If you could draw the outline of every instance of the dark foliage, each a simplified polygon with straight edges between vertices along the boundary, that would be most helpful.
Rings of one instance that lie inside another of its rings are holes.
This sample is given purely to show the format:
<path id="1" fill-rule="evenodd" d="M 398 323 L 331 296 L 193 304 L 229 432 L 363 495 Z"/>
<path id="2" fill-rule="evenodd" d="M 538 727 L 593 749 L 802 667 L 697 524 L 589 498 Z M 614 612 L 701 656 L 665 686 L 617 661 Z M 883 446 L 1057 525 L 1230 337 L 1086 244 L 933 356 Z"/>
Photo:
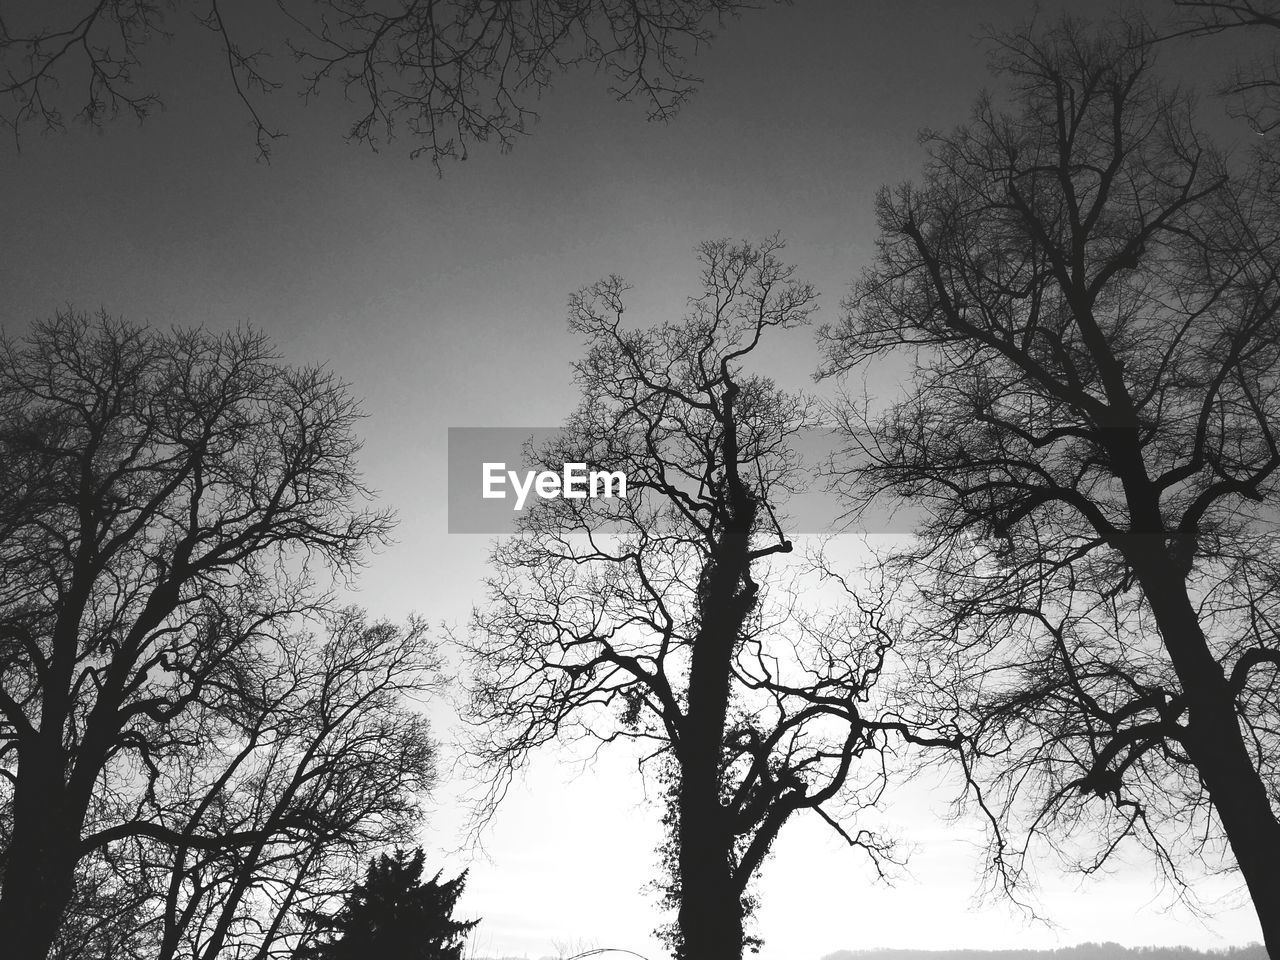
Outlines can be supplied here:
<path id="1" fill-rule="evenodd" d="M 425 857 L 421 847 L 411 853 L 399 849 L 390 856 L 384 854 L 370 863 L 365 880 L 354 887 L 336 915 L 315 917 L 319 929 L 327 932 L 328 940 L 297 951 L 295 960 L 461 960 L 466 935 L 479 921 L 454 920 L 453 911 L 465 885 L 466 873 L 441 883 L 439 872 L 430 881 L 421 881 Z"/>

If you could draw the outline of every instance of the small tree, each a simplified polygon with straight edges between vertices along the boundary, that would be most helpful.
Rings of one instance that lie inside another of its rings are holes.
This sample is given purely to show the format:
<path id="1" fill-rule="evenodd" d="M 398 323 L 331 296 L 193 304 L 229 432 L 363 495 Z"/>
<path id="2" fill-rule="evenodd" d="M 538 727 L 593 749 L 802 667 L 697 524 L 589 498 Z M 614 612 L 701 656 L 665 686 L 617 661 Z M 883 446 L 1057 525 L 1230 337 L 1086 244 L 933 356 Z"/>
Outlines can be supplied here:
<path id="1" fill-rule="evenodd" d="M 198 753 L 185 751 L 164 768 L 164 785 L 152 806 L 183 837 L 209 835 L 239 838 L 241 842 L 212 848 L 144 841 L 106 852 L 128 872 L 125 888 L 152 887 L 146 920 L 161 935 L 158 947 L 136 953 L 147 960 L 284 957 L 310 933 L 302 915 L 344 888 L 371 850 L 408 840 L 421 824 L 421 799 L 434 783 L 434 748 L 425 719 L 409 700 L 435 689 L 435 655 L 424 624 L 414 621 L 406 631 L 387 623 L 372 624 L 359 609 L 344 609 L 327 618 L 327 630 L 317 637 L 300 630 L 277 649 L 280 660 L 262 673 L 255 694 L 239 702 L 234 718 L 201 718 L 186 728 L 204 745 Z"/>
<path id="2" fill-rule="evenodd" d="M 125 837 L 79 862 L 74 895 L 60 927 L 51 960 L 199 960 L 288 957 L 314 933 L 305 916 L 347 887 L 372 851 L 408 839 L 420 825 L 420 799 L 433 782 L 434 747 L 424 719 L 407 700 L 435 687 L 429 672 L 435 658 L 423 624 L 411 623 L 408 630 L 369 622 L 361 611 L 350 607 L 325 618 L 323 633 L 300 629 L 284 637 L 224 714 L 194 711 L 170 733 L 201 747 L 154 754 L 155 775 L 140 805 L 152 820 L 173 830 L 173 843 L 149 836 Z M 200 838 L 222 836 L 227 842 L 211 846 Z"/>
<path id="3" fill-rule="evenodd" d="M 295 955 L 298 960 L 364 960 L 375 957 L 384 960 L 461 960 L 466 935 L 479 921 L 460 921 L 453 918 L 453 911 L 465 885 L 466 873 L 442 883 L 438 872 L 430 881 L 421 881 L 425 856 L 420 847 L 412 853 L 400 849 L 371 861 L 365 879 L 350 891 L 341 910 L 331 916 L 316 916 L 317 928 L 330 932 L 330 940 L 304 948 Z"/>

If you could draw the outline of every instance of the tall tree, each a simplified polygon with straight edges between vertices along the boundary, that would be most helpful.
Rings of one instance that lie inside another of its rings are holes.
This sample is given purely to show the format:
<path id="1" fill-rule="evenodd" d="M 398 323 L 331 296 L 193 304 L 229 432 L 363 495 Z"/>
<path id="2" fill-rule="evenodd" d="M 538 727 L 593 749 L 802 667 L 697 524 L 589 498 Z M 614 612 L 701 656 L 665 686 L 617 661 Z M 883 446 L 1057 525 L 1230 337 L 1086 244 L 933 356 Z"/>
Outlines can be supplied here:
<path id="1" fill-rule="evenodd" d="M 862 502 L 887 494 L 928 507 L 917 546 L 895 560 L 936 703 L 953 708 L 966 729 L 971 772 L 992 774 L 981 795 L 995 816 L 1029 810 L 1031 831 L 1101 839 L 1094 856 L 1104 860 L 1127 835 L 1143 835 L 1171 868 L 1225 840 L 1253 897 L 1271 956 L 1280 956 L 1280 822 L 1277 818 L 1277 594 L 1280 560 L 1270 533 L 1279 460 L 1280 209 L 1265 167 L 1227 163 L 1197 132 L 1190 98 L 1158 82 L 1147 32 L 1138 24 L 1097 32 L 1070 21 L 1044 33 L 1016 35 L 1000 43 L 995 64 L 1012 91 L 1007 110 L 983 97 L 969 124 L 933 139 L 923 182 L 880 193 L 878 262 L 859 280 L 842 322 L 826 332 L 832 373 L 905 349 L 915 364 L 905 397 L 870 415 L 847 405 L 847 490 Z M 1016 852 L 1000 835 L 1000 862 L 1008 868 Z"/>
<path id="2" fill-rule="evenodd" d="M 360 960 L 374 956 L 386 960 L 461 960 L 466 935 L 480 922 L 454 920 L 453 912 L 465 886 L 466 874 L 442 882 L 438 873 L 430 880 L 422 881 L 425 855 L 420 847 L 411 854 L 403 849 L 371 861 L 364 881 L 353 886 L 341 910 L 331 916 L 317 918 L 321 927 L 332 934 L 328 940 L 305 948 L 296 955 L 299 960 Z"/>
<path id="3" fill-rule="evenodd" d="M 161 104 L 161 95 L 144 82 L 151 45 L 183 26 L 205 28 L 219 47 L 227 74 L 219 80 L 241 101 L 254 130 L 260 156 L 282 132 L 261 115 L 263 95 L 287 86 L 308 99 L 334 89 L 357 106 L 347 138 L 374 146 L 403 134 L 413 142 L 412 154 L 431 158 L 464 157 L 472 144 L 493 139 L 508 148 L 533 117 L 532 102 L 557 73 L 583 64 L 605 72 L 619 101 L 640 97 L 648 103 L 651 118 L 667 118 L 685 101 L 699 82 L 686 65 L 687 56 L 708 43 L 727 17 L 758 4 L 752 0 L 539 0 L 527 4 L 496 0 L 406 0 L 384 9 L 360 0 L 279 0 L 274 4 L 205 0 L 190 5 L 129 0 L 80 0 L 64 9 L 34 6 L 0 13 L 0 94 L 8 103 L 0 119 L 16 135 L 32 124 L 50 130 L 64 127 L 69 114 L 95 126 L 122 113 L 144 120 Z"/>
<path id="4" fill-rule="evenodd" d="M 245 767 L 206 767 L 238 755 L 230 740 L 245 737 L 264 750 L 272 738 L 286 754 L 297 744 L 284 737 L 271 705 L 282 689 L 309 684 L 319 665 L 296 630 L 299 615 L 321 612 L 328 602 L 311 578 L 318 565 L 349 573 L 389 528 L 387 515 L 367 509 L 355 461 L 359 445 L 352 431 L 359 412 L 345 387 L 326 370 L 289 368 L 278 361 L 265 338 L 255 333 L 156 332 L 114 319 L 68 313 L 35 325 L 25 340 L 0 342 L 0 759 L 5 791 L 0 937 L 16 960 L 44 960 L 73 893 L 79 863 L 131 842 L 190 854 L 234 848 L 247 856 L 280 831 L 309 831 L 327 807 L 290 804 L 271 825 L 248 793 L 233 801 L 217 792 L 237 786 L 268 801 L 290 761 L 239 781 Z"/>
<path id="5" fill-rule="evenodd" d="M 779 512 L 788 494 L 803 483 L 803 468 L 793 448 L 796 433 L 808 423 L 807 403 L 744 369 L 765 338 L 807 322 L 816 294 L 779 260 L 777 240 L 757 246 L 710 243 L 700 247 L 702 289 L 684 320 L 640 331 L 622 326 L 624 282 L 613 276 L 573 297 L 570 325 L 586 338 L 587 356 L 575 366 L 583 400 L 556 442 L 532 455 L 551 470 L 573 462 L 626 474 L 626 498 L 545 499 L 523 515 L 519 534 L 495 546 L 488 605 L 476 613 L 470 649 L 476 680 L 471 712 L 483 736 L 477 748 L 491 775 L 495 800 L 531 750 L 549 742 L 579 739 L 638 741 L 665 787 L 669 841 L 664 851 L 670 904 L 678 913 L 670 938 L 677 955 L 688 960 L 738 960 L 749 939 L 743 929 L 752 903 L 749 886 L 783 826 L 799 811 L 812 811 L 878 859 L 891 851 L 870 830 L 848 831 L 836 822 L 830 804 L 875 800 L 880 763 L 858 764 L 901 724 L 877 716 L 872 693 L 893 642 L 894 627 L 870 604 L 823 619 L 806 617 L 768 564 L 793 551 Z"/>

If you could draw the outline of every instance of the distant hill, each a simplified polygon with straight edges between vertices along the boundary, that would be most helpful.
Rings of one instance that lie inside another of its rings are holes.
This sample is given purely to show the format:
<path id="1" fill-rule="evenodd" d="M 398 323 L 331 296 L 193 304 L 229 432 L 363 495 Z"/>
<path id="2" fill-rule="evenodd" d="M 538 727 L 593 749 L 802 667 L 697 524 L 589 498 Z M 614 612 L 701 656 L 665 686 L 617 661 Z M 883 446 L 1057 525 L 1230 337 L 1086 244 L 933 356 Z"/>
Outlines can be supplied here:
<path id="1" fill-rule="evenodd" d="M 1008 950 L 928 950 L 904 949 L 842 950 L 827 955 L 821 960 L 1269 960 L 1266 951 L 1260 944 L 1206 951 L 1185 947 L 1125 947 L 1113 942 L 1091 943 L 1049 950 L 1016 949 Z M 473 960 L 528 960 L 527 956 L 498 958 L 473 958 Z M 600 960 L 613 960 L 614 954 L 606 956 Z M 539 960 L 557 960 L 549 956 Z"/>
<path id="2" fill-rule="evenodd" d="M 1016 949 L 1006 950 L 925 950 L 907 949 L 843 950 L 826 955 L 822 960 L 1268 960 L 1266 950 L 1259 944 L 1208 951 L 1197 950 L 1189 947 L 1125 947 L 1115 942 L 1089 943 L 1049 950 Z"/>

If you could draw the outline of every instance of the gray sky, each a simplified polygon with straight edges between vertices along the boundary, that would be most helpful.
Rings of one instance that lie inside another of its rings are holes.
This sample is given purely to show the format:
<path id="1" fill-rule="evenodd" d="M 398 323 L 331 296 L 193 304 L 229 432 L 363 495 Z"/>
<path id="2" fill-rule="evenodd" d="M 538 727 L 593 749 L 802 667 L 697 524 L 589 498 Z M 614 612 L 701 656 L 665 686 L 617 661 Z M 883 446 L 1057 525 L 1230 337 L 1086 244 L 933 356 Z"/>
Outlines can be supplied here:
<path id="1" fill-rule="evenodd" d="M 252 138 L 206 36 L 184 30 L 154 63 L 168 109 L 141 127 L 123 120 L 102 132 L 28 138 L 20 155 L 0 155 L 0 320 L 11 331 L 68 303 L 157 324 L 225 326 L 248 322 L 272 335 L 290 362 L 328 362 L 364 397 L 367 479 L 401 516 L 397 542 L 370 565 L 358 598 L 378 615 L 464 623 L 484 572 L 487 538 L 446 534 L 444 450 L 448 426 L 555 425 L 576 402 L 568 367 L 580 349 L 563 320 L 568 293 L 614 271 L 636 283 L 629 316 L 653 323 L 677 314 L 697 275 L 692 249 L 701 240 L 783 233 L 792 258 L 824 294 L 821 318 L 832 319 L 847 283 L 871 254 L 875 189 L 917 173 L 923 156 L 916 131 L 961 122 L 987 79 L 980 24 L 1008 27 L 1033 10 L 1027 2 L 797 0 L 796 5 L 747 14 L 695 62 L 707 84 L 669 126 L 644 123 L 641 107 L 612 104 L 603 78 L 582 72 L 561 78 L 540 105 L 541 119 L 508 156 L 480 146 L 466 163 L 446 164 L 443 180 L 399 142 L 376 154 L 340 141 L 341 117 L 324 102 L 305 112 L 279 94 L 266 107 L 289 131 L 268 165 L 253 162 Z M 1201 885 L 1214 920 L 1199 922 L 1160 889 L 1142 857 L 1086 884 L 1044 868 L 1041 899 L 1059 928 L 1031 925 L 1003 905 L 974 906 L 980 860 L 973 827 L 942 822 L 943 793 L 924 782 L 894 796 L 886 817 L 917 850 L 910 874 L 891 889 L 871 884 L 872 871 L 817 823 L 788 826 L 760 886 L 766 959 L 814 958 L 839 948 L 1058 945 L 1086 940 L 1217 945 L 1260 939 L 1252 911 L 1229 877 Z M 606 757 L 585 775 L 547 755 L 513 794 L 486 839 L 488 858 L 475 861 L 461 912 L 484 917 L 475 946 L 480 954 L 544 955 L 577 942 L 655 951 L 648 936 L 658 917 L 643 887 L 654 871 L 658 810 L 647 805 L 628 757 Z M 766 371 L 790 386 L 805 386 L 818 358 L 810 331 L 776 339 Z M 445 788 L 424 841 L 451 868 L 468 860 L 442 853 L 458 845 L 456 798 Z M 1070 3 L 1080 13 L 1110 5 Z"/>

